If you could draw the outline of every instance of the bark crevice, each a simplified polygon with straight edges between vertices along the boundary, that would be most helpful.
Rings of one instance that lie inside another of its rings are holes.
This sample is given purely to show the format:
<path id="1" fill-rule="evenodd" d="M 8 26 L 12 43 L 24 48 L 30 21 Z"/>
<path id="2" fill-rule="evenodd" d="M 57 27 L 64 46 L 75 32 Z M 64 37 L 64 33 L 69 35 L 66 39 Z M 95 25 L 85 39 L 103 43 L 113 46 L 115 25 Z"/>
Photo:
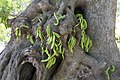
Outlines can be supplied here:
<path id="1" fill-rule="evenodd" d="M 19 72 L 20 76 L 19 74 L 19 80 L 33 80 L 34 76 L 37 76 L 35 75 L 36 69 L 36 68 L 31 65 L 33 64 L 29 63 L 24 63 L 19 70 L 21 70 Z"/>

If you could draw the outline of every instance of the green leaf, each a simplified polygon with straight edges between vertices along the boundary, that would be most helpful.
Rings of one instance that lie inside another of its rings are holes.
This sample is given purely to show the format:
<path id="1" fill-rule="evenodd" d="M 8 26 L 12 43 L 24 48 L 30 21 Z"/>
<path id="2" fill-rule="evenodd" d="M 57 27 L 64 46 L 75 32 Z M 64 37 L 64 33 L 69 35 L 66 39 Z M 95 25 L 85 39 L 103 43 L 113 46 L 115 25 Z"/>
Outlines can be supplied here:
<path id="1" fill-rule="evenodd" d="M 62 53 L 62 45 L 60 45 L 59 48 L 59 53 Z"/>
<path id="2" fill-rule="evenodd" d="M 56 41 L 54 46 L 56 47 L 54 47 L 57 52 L 58 52 L 59 48 L 58 47 L 58 43 Z"/>
<path id="3" fill-rule="evenodd" d="M 84 37 L 82 37 L 81 40 L 81 48 L 84 49 Z"/>
<path id="4" fill-rule="evenodd" d="M 41 38 L 41 42 L 43 42 L 43 35 L 41 30 L 38 31 L 39 35 L 38 33 L 40 40 Z"/>
<path id="5" fill-rule="evenodd" d="M 72 36 L 72 41 L 71 39 L 72 43 L 71 41 L 72 45 L 72 48 L 75 47 L 76 43 L 76 38 Z"/>
<path id="6" fill-rule="evenodd" d="M 18 38 L 20 37 L 16 36 L 16 40 L 18 43 Z"/>
<path id="7" fill-rule="evenodd" d="M 86 36 L 84 44 L 85 52 L 88 52 L 89 48 L 89 45 L 90 41 L 89 37 Z"/>
<path id="8" fill-rule="evenodd" d="M 55 56 L 59 56 L 56 50 L 54 48 L 53 51 Z"/>
<path id="9" fill-rule="evenodd" d="M 20 35 L 21 37 L 21 30 L 18 28 L 15 29 L 16 40 L 17 42 Z"/>
<path id="10" fill-rule="evenodd" d="M 53 24 L 56 26 L 59 24 L 59 19 L 57 17 L 56 13 L 54 11 L 54 16 L 56 20 L 56 23 Z"/>
<path id="11" fill-rule="evenodd" d="M 21 36 L 21 29 L 19 29 L 19 33 L 18 36 Z"/>
<path id="12" fill-rule="evenodd" d="M 52 41 L 51 48 L 52 50 L 55 44 L 55 38 L 56 40 L 54 33 L 53 35 L 53 40 Z"/>
<path id="13" fill-rule="evenodd" d="M 43 45 L 42 47 L 42 55 L 45 51 Z"/>
<path id="14" fill-rule="evenodd" d="M 16 28 L 15 31 L 15 35 L 18 36 L 19 32 L 19 28 Z"/>
<path id="15" fill-rule="evenodd" d="M 67 16 L 63 15 L 63 17 L 60 13 L 58 19 L 61 20 L 65 18 Z"/>
<path id="16" fill-rule="evenodd" d="M 23 25 L 19 28 L 30 28 L 28 26 L 24 25 Z"/>
<path id="17" fill-rule="evenodd" d="M 81 48 L 86 52 L 90 51 L 89 50 L 92 46 L 92 41 L 89 36 L 86 35 L 85 30 L 82 30 L 82 34 L 81 43 Z"/>
<path id="18" fill-rule="evenodd" d="M 115 72 L 115 70 L 116 70 L 114 65 L 112 65 L 112 67 L 111 72 Z"/>
<path id="19" fill-rule="evenodd" d="M 39 28 L 37 28 L 36 31 L 36 38 L 40 37 L 39 36 Z"/>
<path id="20" fill-rule="evenodd" d="M 85 52 L 88 52 L 89 50 L 92 46 L 92 41 L 89 36 L 85 35 L 84 48 Z"/>
<path id="21" fill-rule="evenodd" d="M 33 37 L 34 36 L 30 36 L 30 40 L 31 44 L 34 44 Z"/>
<path id="22" fill-rule="evenodd" d="M 76 38 L 75 38 L 72 36 L 71 36 L 68 42 L 68 47 L 71 53 L 73 53 L 73 49 L 75 46 L 76 42 Z"/>
<path id="23" fill-rule="evenodd" d="M 83 18 L 82 14 L 78 14 L 75 16 L 79 19 L 83 19 Z"/>
<path id="24" fill-rule="evenodd" d="M 47 62 L 53 57 L 48 57 L 47 59 L 41 60 L 41 62 Z"/>
<path id="25" fill-rule="evenodd" d="M 60 20 L 64 19 L 66 16 L 64 15 L 59 14 L 57 18 L 57 16 L 55 12 L 54 11 L 54 16 L 56 20 L 56 23 L 53 24 L 56 26 L 58 25 Z"/>
<path id="26" fill-rule="evenodd" d="M 36 31 L 36 35 L 37 39 L 38 37 L 42 40 L 40 41 L 43 42 L 43 35 L 41 30 L 41 26 L 38 26 L 37 30 Z"/>
<path id="27" fill-rule="evenodd" d="M 115 72 L 115 66 L 113 65 L 109 65 L 107 69 L 106 68 L 106 73 L 108 80 L 110 80 L 110 74 L 114 72 Z M 111 68 L 112 66 L 112 70 Z"/>
<path id="28" fill-rule="evenodd" d="M 51 32 L 50 25 L 47 25 L 46 31 L 47 33 L 47 37 L 51 36 Z"/>
<path id="29" fill-rule="evenodd" d="M 47 46 L 45 51 L 48 57 L 52 56 L 51 55 L 50 56 Z"/>
<path id="30" fill-rule="evenodd" d="M 43 60 L 40 61 L 42 62 L 46 62 L 50 60 L 53 56 L 51 56 L 49 52 L 47 46 L 44 52 L 47 54 L 48 58 Z"/>
<path id="31" fill-rule="evenodd" d="M 48 37 L 46 45 L 47 44 L 51 44 L 53 39 L 52 35 L 51 37 Z"/>
<path id="32" fill-rule="evenodd" d="M 54 65 L 56 62 L 56 58 L 54 57 L 52 58 L 48 61 L 48 62 L 46 66 L 47 69 L 50 69 L 52 65 Z"/>
<path id="33" fill-rule="evenodd" d="M 28 34 L 27 37 L 27 39 L 30 38 L 30 34 Z"/>
<path id="34" fill-rule="evenodd" d="M 81 22 L 81 29 L 85 29 L 83 30 L 87 29 L 87 23 L 85 19 L 82 19 Z"/>
<path id="35" fill-rule="evenodd" d="M 110 71 L 110 67 L 109 65 L 106 71 L 106 73 L 108 80 L 110 80 L 110 76 L 109 71 Z"/>
<path id="36" fill-rule="evenodd" d="M 60 35 L 58 33 L 54 32 L 52 33 L 58 38 L 60 38 Z"/>
<path id="37" fill-rule="evenodd" d="M 53 58 L 54 56 L 58 56 L 58 54 L 54 53 L 52 56 L 50 55 L 47 48 L 46 49 L 45 51 L 48 56 L 48 58 L 40 61 L 42 62 L 46 62 Z"/>

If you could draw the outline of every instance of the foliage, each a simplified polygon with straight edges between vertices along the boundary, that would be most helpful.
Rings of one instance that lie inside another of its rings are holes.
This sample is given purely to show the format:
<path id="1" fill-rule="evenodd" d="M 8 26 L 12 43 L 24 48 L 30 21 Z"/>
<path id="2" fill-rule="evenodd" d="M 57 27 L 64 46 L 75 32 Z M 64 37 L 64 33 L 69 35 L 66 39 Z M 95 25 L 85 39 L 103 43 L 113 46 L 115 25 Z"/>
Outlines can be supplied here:
<path id="1" fill-rule="evenodd" d="M 28 4 L 28 0 L 0 0 L 0 14 L 1 12 L 0 17 L 0 23 L 2 23 L 7 27 L 9 27 L 8 20 L 8 18 L 12 18 L 16 16 L 14 15 L 17 15 L 21 10 L 25 9 L 25 4 L 22 4 L 27 2 Z"/>
<path id="2" fill-rule="evenodd" d="M 43 37 L 44 37 L 41 30 L 41 26 L 38 26 L 37 30 L 36 31 L 37 36 L 35 37 L 38 38 L 38 36 L 41 40 L 42 43 L 43 41 Z"/>
<path id="3" fill-rule="evenodd" d="M 118 0 L 117 5 L 117 17 L 120 16 L 120 0 Z"/>
<path id="4" fill-rule="evenodd" d="M 0 14 L 1 12 L 0 17 L 0 22 L 5 24 L 5 26 L 8 26 L 7 21 L 9 15 L 12 9 L 13 9 L 12 6 L 11 2 L 10 2 L 6 0 L 0 0 Z"/>
<path id="5" fill-rule="evenodd" d="M 118 0 L 117 5 L 117 11 L 116 16 L 117 14 L 116 19 L 116 28 L 115 32 L 116 42 L 119 49 L 120 51 L 120 0 Z"/>
<path id="6" fill-rule="evenodd" d="M 3 47 L 6 43 L 7 45 L 7 43 L 10 39 L 10 38 L 9 35 L 10 37 L 9 31 L 10 33 L 10 29 L 6 29 L 4 24 L 0 24 L 0 43 Z"/>
<path id="7" fill-rule="evenodd" d="M 41 60 L 41 62 L 47 62 L 46 68 L 48 68 L 48 69 L 53 65 L 56 63 L 56 57 L 60 55 L 61 54 L 64 60 L 64 50 L 61 39 L 60 40 L 60 35 L 57 33 L 51 30 L 50 25 L 48 25 L 46 29 L 47 37 L 46 35 L 47 40 L 45 50 L 44 49 L 43 47 L 42 51 L 42 52 L 46 54 L 48 56 L 47 59 Z M 45 44 L 43 43 L 45 42 L 41 41 L 42 42 L 42 46 L 45 47 L 43 45 Z M 42 40 L 41 37 L 41 36 L 38 37 Z M 44 35 L 42 33 L 39 35 Z"/>
<path id="8" fill-rule="evenodd" d="M 59 21 L 65 18 L 65 15 L 61 16 L 63 15 L 59 14 L 58 17 L 54 11 L 54 16 L 56 20 L 56 23 L 53 24 L 56 26 L 59 24 Z"/>
<path id="9" fill-rule="evenodd" d="M 19 12 L 20 14 L 21 10 L 24 10 L 26 6 L 27 6 L 30 1 L 31 0 L 0 0 L 0 43 L 2 46 L 6 46 L 4 45 L 7 44 L 7 43 L 10 39 L 10 31 L 11 33 L 10 28 L 7 27 L 9 27 L 11 26 L 8 24 L 8 19 L 14 18 L 17 14 L 18 15 Z M 8 28 L 9 29 L 5 29 L 7 28 Z"/>
<path id="10" fill-rule="evenodd" d="M 68 42 L 68 47 L 71 53 L 73 53 L 73 48 L 75 47 L 76 43 L 76 38 L 73 36 L 71 36 Z"/>
<path id="11" fill-rule="evenodd" d="M 38 26 L 37 31 L 36 29 L 37 34 L 37 38 L 39 38 L 41 40 L 42 44 L 42 54 L 46 54 L 47 56 L 47 58 L 40 61 L 42 62 L 46 62 L 47 64 L 46 63 L 46 68 L 48 68 L 48 69 L 53 65 L 56 63 L 56 57 L 60 56 L 61 53 L 63 60 L 64 58 L 64 46 L 62 45 L 61 36 L 57 33 L 53 31 L 52 30 L 50 26 L 50 25 L 49 23 L 46 29 L 46 35 L 43 35 L 42 31 L 41 26 Z M 78 20 L 78 24 L 74 27 L 79 26 L 82 31 L 81 35 L 82 35 L 81 43 L 80 43 L 82 48 L 85 52 L 89 52 L 88 51 L 92 45 L 92 41 L 89 37 L 87 34 L 86 36 L 85 29 L 87 29 L 87 23 L 85 19 L 84 20 L 82 14 L 77 14 L 76 16 Z M 72 35 L 74 34 L 69 34 L 71 35 L 69 39 L 68 40 L 67 44 L 69 49 L 72 54 L 73 52 L 73 48 L 75 47 L 76 43 L 76 38 Z M 59 23 L 59 21 L 61 18 L 62 17 L 62 19 L 65 18 L 65 17 L 61 15 L 61 16 L 57 17 L 55 13 L 54 12 L 54 16 L 56 20 L 56 23 L 53 24 L 57 26 Z M 47 39 L 46 42 L 46 44 L 44 44 L 45 39 Z"/>
<path id="12" fill-rule="evenodd" d="M 39 25 L 36 29 L 36 35 L 32 35 L 29 31 L 27 34 L 27 39 L 29 39 L 32 45 L 34 45 L 34 41 L 33 37 L 34 37 L 40 41 L 41 42 L 42 54 L 43 55 L 44 53 L 47 57 L 42 59 L 41 62 L 47 63 L 46 66 L 47 69 L 51 68 L 56 62 L 57 58 L 57 57 L 62 56 L 63 60 L 64 58 L 65 49 L 62 43 L 61 37 L 62 36 L 54 31 L 52 31 L 52 29 L 49 23 L 46 28 L 46 30 L 43 34 L 42 27 L 40 26 Z M 85 30 L 87 27 L 87 23 L 85 19 L 82 18 L 84 17 L 80 14 L 77 14 L 76 17 L 78 18 L 78 22 L 77 26 L 80 26 L 80 28 L 82 31 L 81 36 L 82 34 L 81 44 L 80 42 L 82 49 L 84 49 L 85 52 L 89 52 L 88 51 L 92 45 L 92 42 L 88 36 L 86 35 Z M 75 34 L 69 34 L 71 35 L 68 40 L 67 44 L 69 49 L 72 54 L 73 52 L 73 48 L 75 47 L 76 43 L 76 39 L 73 35 Z M 29 28 L 28 26 L 22 25 L 24 26 L 20 26 L 19 28 L 16 28 L 14 32 L 16 36 L 16 40 L 18 41 L 18 38 L 22 35 L 21 31 L 22 29 L 20 28 Z M 60 19 L 64 19 L 66 17 L 59 14 L 59 16 L 56 16 L 55 12 L 54 15 L 54 16 L 56 20 L 56 23 L 52 23 L 56 26 L 58 26 L 59 22 Z"/>
<path id="13" fill-rule="evenodd" d="M 81 43 L 80 44 L 82 49 L 86 52 L 88 52 L 92 45 L 92 41 L 88 35 L 86 35 L 85 29 L 87 29 L 87 23 L 85 19 L 82 18 L 84 17 L 80 14 L 77 14 L 76 16 L 78 20 L 78 22 L 77 26 L 81 26 L 80 27 L 82 31 L 81 36 L 82 34 Z"/>
<path id="14" fill-rule="evenodd" d="M 14 32 L 15 32 L 17 42 L 19 40 L 17 39 L 21 36 L 22 32 L 21 34 L 21 28 L 28 28 L 28 26 L 23 25 L 18 28 L 19 27 L 17 27 Z M 32 39 L 32 36 L 30 35 L 26 37 L 29 38 L 30 38 L 30 42 L 33 43 L 34 43 Z"/>
<path id="15" fill-rule="evenodd" d="M 110 80 L 110 74 L 114 72 L 116 71 L 114 70 L 116 70 L 114 65 L 109 65 L 107 69 L 106 68 L 106 73 L 108 80 Z"/>

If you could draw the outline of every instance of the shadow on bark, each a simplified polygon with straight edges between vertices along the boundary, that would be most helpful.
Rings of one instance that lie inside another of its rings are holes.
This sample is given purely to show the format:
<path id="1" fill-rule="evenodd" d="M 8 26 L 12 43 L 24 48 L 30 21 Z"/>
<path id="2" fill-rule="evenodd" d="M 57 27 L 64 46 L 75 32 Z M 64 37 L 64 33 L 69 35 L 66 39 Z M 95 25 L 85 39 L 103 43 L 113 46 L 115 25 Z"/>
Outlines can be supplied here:
<path id="1" fill-rule="evenodd" d="M 35 80 L 34 77 L 36 76 L 35 71 L 36 73 L 36 68 L 30 63 L 26 62 L 28 63 L 24 63 L 24 64 L 20 66 L 22 67 L 18 69 L 20 70 L 19 73 L 19 80 Z"/>

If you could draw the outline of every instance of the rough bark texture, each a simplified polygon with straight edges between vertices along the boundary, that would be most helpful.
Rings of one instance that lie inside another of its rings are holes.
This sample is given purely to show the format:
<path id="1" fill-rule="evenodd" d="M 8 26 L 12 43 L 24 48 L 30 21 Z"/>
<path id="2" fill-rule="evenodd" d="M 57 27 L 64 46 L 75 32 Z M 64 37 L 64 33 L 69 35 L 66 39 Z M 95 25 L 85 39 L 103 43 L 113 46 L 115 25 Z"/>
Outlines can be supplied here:
<path id="1" fill-rule="evenodd" d="M 115 72 L 110 75 L 111 80 L 120 80 L 120 57 L 119 52 L 116 45 L 114 36 L 115 36 L 114 27 L 115 29 L 115 21 L 116 7 L 117 1 L 115 0 L 35 0 L 30 4 L 24 12 L 19 15 L 10 23 L 12 32 L 10 41 L 6 47 L 0 54 L 0 80 L 107 80 L 108 78 L 105 72 L 109 65 L 114 65 L 116 69 Z M 48 24 L 49 24 L 53 31 L 57 32 L 58 33 L 62 36 L 62 44 L 64 45 L 65 49 L 65 59 L 62 59 L 62 57 L 58 57 L 57 59 L 57 63 L 49 69 L 46 69 L 45 65 L 47 65 L 45 63 L 41 63 L 41 61 L 45 55 L 42 55 L 41 47 L 39 39 L 36 39 L 35 35 L 36 35 L 35 31 L 38 26 L 42 26 L 42 30 L 45 35 L 45 29 Z M 74 49 L 74 54 L 71 54 L 68 49 L 67 44 L 66 44 L 69 37 L 72 33 L 72 28 L 76 25 L 77 21 L 75 16 L 78 12 L 79 13 L 83 14 L 88 23 L 88 27 L 86 31 L 87 33 L 91 38 L 93 42 L 92 48 L 90 50 L 87 54 L 82 50 L 79 44 L 81 37 L 81 30 L 77 27 L 76 32 L 77 43 Z M 60 21 L 58 26 L 57 27 L 52 24 L 56 22 L 55 18 L 53 14 L 55 11 L 57 15 L 58 14 L 66 15 L 65 19 Z M 22 33 L 20 37 L 19 37 L 17 42 L 16 40 L 15 29 L 23 25 L 30 27 L 27 29 L 22 28 Z M 28 32 L 33 36 L 35 44 L 31 44 L 29 40 L 26 38 L 28 34 Z M 38 21 L 42 18 L 42 22 Z"/>

